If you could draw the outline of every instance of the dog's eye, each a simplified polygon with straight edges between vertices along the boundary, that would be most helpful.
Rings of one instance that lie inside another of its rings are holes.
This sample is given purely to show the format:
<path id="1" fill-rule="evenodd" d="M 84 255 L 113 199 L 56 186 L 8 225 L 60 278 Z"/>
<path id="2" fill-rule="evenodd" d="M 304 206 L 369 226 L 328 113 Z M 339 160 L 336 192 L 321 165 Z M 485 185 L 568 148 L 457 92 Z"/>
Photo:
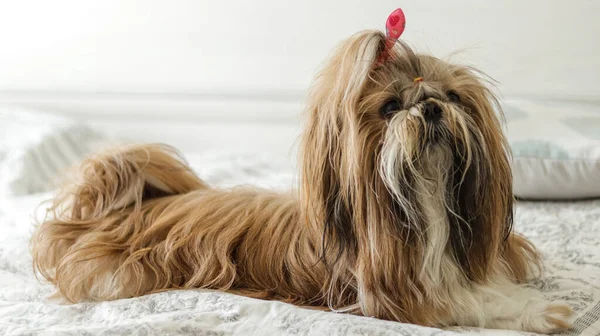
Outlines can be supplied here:
<path id="1" fill-rule="evenodd" d="M 454 91 L 449 91 L 447 94 L 448 97 L 451 101 L 456 103 L 460 102 L 460 96 Z"/>
<path id="2" fill-rule="evenodd" d="M 392 99 L 381 106 L 380 112 L 381 116 L 388 118 L 392 116 L 397 112 L 401 110 L 401 105 L 400 101 L 396 99 Z"/>

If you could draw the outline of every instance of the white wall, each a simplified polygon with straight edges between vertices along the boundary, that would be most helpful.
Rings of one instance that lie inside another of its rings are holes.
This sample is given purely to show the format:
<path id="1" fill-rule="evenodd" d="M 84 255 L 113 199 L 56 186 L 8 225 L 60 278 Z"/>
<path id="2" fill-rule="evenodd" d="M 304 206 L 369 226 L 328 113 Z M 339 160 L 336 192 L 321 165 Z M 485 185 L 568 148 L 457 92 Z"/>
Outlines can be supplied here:
<path id="1" fill-rule="evenodd" d="M 454 59 L 479 67 L 500 82 L 499 89 L 507 97 L 521 96 L 560 99 L 578 99 L 600 101 L 600 19 L 600 0 L 506 0 L 502 1 L 456 0 L 399 1 L 395 0 L 306 0 L 300 1 L 264 0 L 202 0 L 20 0 L 1 2 L 0 14 L 0 101 L 51 109 L 90 120 L 106 122 L 108 118 L 139 121 L 141 116 L 155 120 L 175 119 L 181 122 L 211 120 L 290 120 L 296 118 L 304 93 L 320 64 L 336 43 L 361 29 L 382 29 L 387 15 L 398 6 L 403 7 L 407 18 L 407 28 L 403 38 L 420 49 L 441 57 L 465 49 Z"/>
<path id="2" fill-rule="evenodd" d="M 468 49 L 462 58 L 481 67 L 501 82 L 504 93 L 579 97 L 593 99 L 600 98 L 600 83 L 597 79 L 600 69 L 600 21 L 596 18 L 600 10 L 600 2 L 592 0 L 559 1 L 541 0 L 470 1 L 464 0 L 393 1 L 329 0 L 282 1 L 278 0 L 243 1 L 153 0 L 68 0 L 38 1 L 3 1 L 0 11 L 0 90 L 139 92 L 235 93 L 250 94 L 274 90 L 295 96 L 301 95 L 321 61 L 338 41 L 361 29 L 382 28 L 388 13 L 397 6 L 404 7 L 408 23 L 404 38 L 421 49 L 441 56 L 463 48 Z"/>

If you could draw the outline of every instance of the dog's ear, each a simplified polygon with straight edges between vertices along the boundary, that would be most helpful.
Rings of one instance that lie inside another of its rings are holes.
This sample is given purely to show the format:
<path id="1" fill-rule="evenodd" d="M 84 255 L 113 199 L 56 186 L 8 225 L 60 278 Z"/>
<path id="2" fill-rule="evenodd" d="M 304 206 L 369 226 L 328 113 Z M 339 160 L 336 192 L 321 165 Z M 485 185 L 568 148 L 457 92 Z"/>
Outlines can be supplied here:
<path id="1" fill-rule="evenodd" d="M 502 258 L 502 249 L 508 248 L 507 256 L 512 256 L 510 260 L 502 261 L 514 274 L 515 279 L 521 279 L 526 271 L 530 260 L 534 260 L 534 254 L 527 244 L 520 244 L 520 240 L 511 238 L 513 219 L 513 207 L 512 174 L 510 164 L 510 149 L 502 129 L 501 121 L 497 114 L 501 112 L 498 102 L 493 93 L 485 84 L 478 69 L 458 68 L 453 76 L 462 82 L 462 89 L 465 94 L 461 95 L 463 104 L 468 108 L 475 132 L 472 133 L 473 141 L 468 145 L 469 151 L 463 145 L 456 153 L 471 152 L 471 163 L 465 167 L 463 155 L 455 155 L 451 184 L 452 196 L 455 203 L 454 210 L 447 212 L 451 222 L 450 239 L 456 259 L 461 265 L 466 275 L 472 280 L 480 282 L 486 281 L 488 276 L 492 274 L 498 258 Z M 508 245 L 518 245 L 519 253 L 514 253 Z"/>
<path id="2" fill-rule="evenodd" d="M 307 109 L 307 122 L 303 135 L 300 161 L 302 165 L 302 196 L 306 218 L 312 228 L 324 236 L 321 251 L 326 260 L 336 260 L 343 252 L 351 252 L 356 246 L 353 224 L 353 198 L 355 197 L 353 176 L 359 176 L 357 165 L 358 159 L 353 140 L 357 135 L 357 107 L 370 75 L 375 68 L 385 45 L 385 35 L 378 31 L 366 31 L 354 35 L 339 46 L 327 62 L 315 81 L 310 94 Z"/>
<path id="3" fill-rule="evenodd" d="M 470 196 L 477 200 L 477 210 L 481 222 L 480 227 L 485 227 L 481 234 L 475 233 L 475 237 L 490 237 L 473 244 L 481 246 L 472 249 L 471 255 L 481 255 L 486 248 L 491 250 L 486 254 L 489 258 L 501 257 L 511 276 L 517 281 L 524 281 L 531 269 L 534 273 L 541 271 L 540 261 L 534 247 L 525 239 L 513 233 L 513 220 L 514 204 L 512 172 L 510 162 L 512 158 L 508 141 L 502 129 L 503 114 L 500 105 L 492 92 L 483 88 L 483 84 L 480 84 L 482 89 L 476 90 L 479 94 L 471 95 L 471 115 L 477 124 L 483 138 L 481 143 L 486 146 L 481 148 L 487 155 L 481 155 L 486 164 L 476 164 L 480 170 L 486 170 L 487 174 L 478 171 L 480 184 Z M 485 265 L 490 263 L 480 258 L 480 264 Z M 494 251 L 498 251 L 501 255 L 494 255 Z"/>

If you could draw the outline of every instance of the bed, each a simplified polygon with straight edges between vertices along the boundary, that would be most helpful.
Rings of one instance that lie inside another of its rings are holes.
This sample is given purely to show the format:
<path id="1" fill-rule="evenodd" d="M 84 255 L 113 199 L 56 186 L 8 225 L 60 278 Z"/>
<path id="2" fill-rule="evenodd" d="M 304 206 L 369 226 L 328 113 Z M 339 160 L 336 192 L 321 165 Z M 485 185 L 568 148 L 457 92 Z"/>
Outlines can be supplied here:
<path id="1" fill-rule="evenodd" d="M 589 114 L 600 116 L 600 58 L 598 1 L 549 2 L 545 0 L 511 2 L 440 1 L 358 1 L 342 6 L 339 0 L 315 0 L 288 2 L 273 0 L 249 1 L 128 1 L 114 0 L 92 1 L 59 0 L 36 3 L 35 11 L 27 1 L 7 2 L 0 12 L 0 35 L 4 44 L 0 59 L 0 103 L 53 112 L 83 122 L 94 129 L 83 131 L 84 135 L 99 131 L 141 142 L 164 142 L 182 150 L 198 174 L 212 184 L 225 187 L 240 184 L 252 184 L 283 191 L 295 184 L 294 144 L 300 129 L 298 119 L 309 84 L 322 61 L 339 41 L 362 29 L 381 29 L 390 10 L 402 6 L 409 22 L 403 38 L 418 49 L 478 67 L 498 80 L 499 91 L 508 98 L 540 98 L 544 103 L 530 125 L 521 108 L 506 110 L 508 119 L 515 119 L 526 135 L 548 120 L 548 108 L 555 101 L 578 101 L 597 104 Z M 53 129 L 56 119 L 20 111 L 12 116 L 29 116 L 18 129 L 0 121 L 0 335 L 345 335 L 515 335 L 523 333 L 465 328 L 436 329 L 343 314 L 310 310 L 279 303 L 202 290 L 175 291 L 110 302 L 61 305 L 49 299 L 53 287 L 34 278 L 27 244 L 35 223 L 44 215 L 40 203 L 52 196 L 49 188 L 39 188 L 62 167 L 18 160 L 2 169 L 4 143 L 25 134 L 48 147 L 41 152 L 51 154 L 53 142 L 38 135 Z M 547 268 L 541 280 L 531 283 L 549 298 L 568 301 L 575 310 L 575 323 L 565 335 L 600 335 L 600 200 L 540 202 L 518 201 L 515 229 L 530 238 L 542 251 Z M 559 193 L 576 184 L 567 179 L 556 185 L 529 166 L 528 156 L 519 170 L 533 173 L 519 183 L 533 182 L 554 186 L 543 190 Z M 557 141 L 556 129 L 546 128 L 547 136 Z M 28 158 L 17 144 L 15 157 Z M 23 180 L 12 179 L 24 171 L 29 173 Z M 523 140 L 525 156 L 532 142 Z M 568 109 L 554 114 L 561 117 L 573 111 Z M 600 146 L 596 145 L 596 157 L 600 157 Z M 598 172 L 594 181 L 600 183 Z"/>
<path id="2" fill-rule="evenodd" d="M 52 193 L 38 193 L 30 195 L 7 197 L 0 204 L 0 281 L 0 334 L 5 335 L 266 335 L 442 335 L 465 334 L 505 335 L 520 334 L 515 332 L 466 328 L 435 329 L 338 313 L 309 310 L 282 303 L 252 299 L 218 292 L 203 290 L 172 291 L 130 299 L 109 302 L 62 305 L 48 299 L 53 287 L 36 279 L 32 271 L 28 242 L 35 219 L 40 219 L 43 211 L 39 204 L 50 197 Z M 543 253 L 546 265 L 545 276 L 530 285 L 542 290 L 547 298 L 564 300 L 570 303 L 576 312 L 575 324 L 565 335 L 600 335 L 600 200 L 568 202 L 517 202 L 515 229 L 530 238 Z M 294 181 L 292 165 L 286 156 L 267 155 L 263 153 L 209 151 L 201 153 L 187 153 L 187 157 L 194 169 L 210 183 L 226 187 L 239 184 L 251 184 L 278 190 L 289 188 Z"/>

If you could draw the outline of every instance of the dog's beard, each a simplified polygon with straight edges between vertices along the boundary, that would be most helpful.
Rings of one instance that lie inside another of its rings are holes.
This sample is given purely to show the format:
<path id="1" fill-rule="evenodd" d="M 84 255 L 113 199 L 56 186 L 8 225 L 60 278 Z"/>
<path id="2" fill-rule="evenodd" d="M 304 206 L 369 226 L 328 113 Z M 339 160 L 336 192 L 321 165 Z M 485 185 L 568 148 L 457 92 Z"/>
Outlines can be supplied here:
<path id="1" fill-rule="evenodd" d="M 421 193 L 427 191 L 432 192 L 444 186 L 460 167 L 465 171 L 471 166 L 473 159 L 472 147 L 478 144 L 472 139 L 477 137 L 477 130 L 472 121 L 465 117 L 464 112 L 450 105 L 441 104 L 445 114 L 439 120 L 433 121 L 426 120 L 422 114 L 422 104 L 397 113 L 389 122 L 382 147 L 380 172 L 384 182 L 389 190 L 409 215 L 418 212 L 410 208 L 411 204 L 404 204 L 404 199 L 407 191 Z M 465 179 L 462 175 L 461 182 Z"/>
<path id="2" fill-rule="evenodd" d="M 430 281 L 439 282 L 444 272 L 449 272 L 448 267 L 459 264 L 466 276 L 472 277 L 469 252 L 473 247 L 474 229 L 472 225 L 477 212 L 474 202 L 480 184 L 485 183 L 486 173 L 486 151 L 482 146 L 483 138 L 475 123 L 464 111 L 453 105 L 436 102 L 443 110 L 442 117 L 438 120 L 426 120 L 422 113 L 423 104 L 399 112 L 389 122 L 381 154 L 380 173 L 385 184 L 392 196 L 399 214 L 398 224 L 409 239 L 417 239 L 425 247 L 421 277 L 428 277 Z"/>

